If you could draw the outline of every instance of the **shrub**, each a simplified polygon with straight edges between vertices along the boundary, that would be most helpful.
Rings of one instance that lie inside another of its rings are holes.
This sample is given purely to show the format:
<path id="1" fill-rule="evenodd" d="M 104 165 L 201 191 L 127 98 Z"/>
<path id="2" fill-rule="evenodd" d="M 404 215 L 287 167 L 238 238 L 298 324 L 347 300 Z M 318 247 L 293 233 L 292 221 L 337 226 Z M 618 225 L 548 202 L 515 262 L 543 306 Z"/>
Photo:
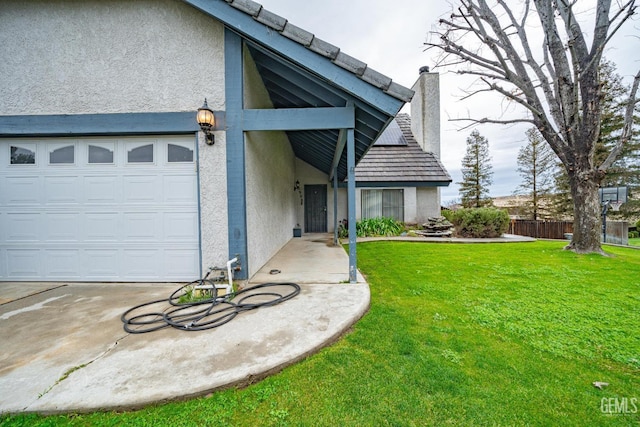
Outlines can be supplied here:
<path id="1" fill-rule="evenodd" d="M 449 209 L 442 209 L 441 212 L 441 216 L 451 222 L 452 217 L 454 213 L 455 212 Z"/>
<path id="2" fill-rule="evenodd" d="M 358 237 L 392 236 L 400 235 L 404 231 L 404 227 L 403 223 L 397 221 L 392 218 L 380 217 L 378 218 L 373 218 L 361 220 L 356 223 L 356 233 Z"/>
<path id="3" fill-rule="evenodd" d="M 636 238 L 640 237 L 640 233 L 637 231 L 629 231 L 628 236 L 628 238 Z"/>
<path id="4" fill-rule="evenodd" d="M 455 211 L 451 217 L 451 222 L 454 224 L 456 235 L 460 237 L 483 238 L 499 237 L 508 230 L 509 222 L 509 217 L 506 211 L 493 208 L 475 208 L 473 209 L 462 209 Z"/>

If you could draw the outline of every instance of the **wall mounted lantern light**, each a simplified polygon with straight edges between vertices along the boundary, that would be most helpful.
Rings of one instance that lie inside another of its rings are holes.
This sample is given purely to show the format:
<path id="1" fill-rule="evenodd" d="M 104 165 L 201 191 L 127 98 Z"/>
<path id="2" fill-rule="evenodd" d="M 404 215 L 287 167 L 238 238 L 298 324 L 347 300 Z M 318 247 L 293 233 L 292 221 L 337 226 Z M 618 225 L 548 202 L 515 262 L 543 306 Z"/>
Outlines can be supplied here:
<path id="1" fill-rule="evenodd" d="M 205 98 L 203 106 L 198 109 L 197 114 L 197 121 L 206 138 L 206 143 L 209 145 L 213 145 L 215 142 L 215 137 L 211 130 L 215 128 L 215 117 L 213 111 L 209 107 Z"/>
<path id="2" fill-rule="evenodd" d="M 294 187 L 294 191 L 296 191 L 300 189 L 300 184 L 299 180 L 296 180 Z"/>

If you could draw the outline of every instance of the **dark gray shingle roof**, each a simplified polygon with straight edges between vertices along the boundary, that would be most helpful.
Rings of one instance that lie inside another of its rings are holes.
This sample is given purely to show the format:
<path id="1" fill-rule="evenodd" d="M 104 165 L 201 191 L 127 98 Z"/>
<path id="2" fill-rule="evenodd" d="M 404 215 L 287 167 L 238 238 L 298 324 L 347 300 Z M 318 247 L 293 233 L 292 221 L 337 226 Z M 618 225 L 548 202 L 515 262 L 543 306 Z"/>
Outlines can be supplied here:
<path id="1" fill-rule="evenodd" d="M 336 65 L 354 74 L 364 81 L 382 90 L 389 95 L 404 102 L 409 102 L 414 95 L 414 91 L 396 83 L 390 78 L 372 69 L 365 63 L 344 53 L 337 47 L 316 37 L 311 33 L 290 23 L 286 19 L 263 8 L 261 4 L 250 0 L 223 0 L 233 7 L 249 15 L 259 22 L 276 31 L 282 35 L 304 46 L 308 49 L 331 60 Z"/>
<path id="2" fill-rule="evenodd" d="M 358 164 L 355 171 L 357 181 L 360 186 L 364 183 L 387 183 L 391 185 L 395 183 L 412 183 L 417 186 L 424 185 L 447 185 L 453 180 L 440 161 L 434 154 L 423 151 L 411 131 L 411 120 L 409 114 L 398 114 L 395 119 L 396 126 L 390 125 Z M 401 130 L 401 137 L 404 138 L 405 144 L 399 143 L 396 128 Z M 388 132 L 394 134 L 389 137 L 383 136 Z M 392 145 L 386 141 L 393 141 Z"/>

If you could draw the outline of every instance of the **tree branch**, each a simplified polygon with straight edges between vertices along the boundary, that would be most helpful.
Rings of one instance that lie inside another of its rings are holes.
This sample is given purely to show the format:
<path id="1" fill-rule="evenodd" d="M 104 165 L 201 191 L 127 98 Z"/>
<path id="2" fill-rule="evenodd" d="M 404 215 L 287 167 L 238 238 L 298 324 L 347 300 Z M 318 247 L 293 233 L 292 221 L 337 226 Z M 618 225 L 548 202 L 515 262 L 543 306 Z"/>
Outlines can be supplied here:
<path id="1" fill-rule="evenodd" d="M 639 70 L 635 77 L 631 89 L 629 98 L 626 104 L 624 124 L 622 133 L 615 146 L 611 151 L 608 156 L 598 169 L 604 172 L 609 168 L 610 168 L 622 151 L 625 145 L 631 139 L 633 132 L 633 123 L 634 113 L 636 105 L 640 103 L 640 99 L 636 97 L 640 83 L 640 72 Z"/>

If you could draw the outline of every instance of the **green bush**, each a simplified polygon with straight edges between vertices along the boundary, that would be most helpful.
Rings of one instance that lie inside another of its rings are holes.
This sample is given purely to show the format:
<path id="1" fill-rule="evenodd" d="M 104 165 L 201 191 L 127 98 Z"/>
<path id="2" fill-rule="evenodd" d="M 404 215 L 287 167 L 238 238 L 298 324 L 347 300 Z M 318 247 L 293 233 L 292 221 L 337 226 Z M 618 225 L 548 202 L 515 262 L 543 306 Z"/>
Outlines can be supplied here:
<path id="1" fill-rule="evenodd" d="M 509 217 L 507 211 L 494 208 L 475 208 L 471 209 L 461 209 L 452 213 L 450 221 L 454 224 L 456 235 L 460 237 L 485 238 L 499 237 L 508 230 L 509 222 Z"/>
<path id="2" fill-rule="evenodd" d="M 454 213 L 455 212 L 449 209 L 442 209 L 441 212 L 441 216 L 451 222 L 452 217 Z"/>
<path id="3" fill-rule="evenodd" d="M 628 238 L 632 239 L 634 238 L 638 238 L 640 237 L 640 233 L 637 231 L 629 231 L 628 236 Z"/>
<path id="4" fill-rule="evenodd" d="M 400 235 L 404 230 L 404 226 L 402 222 L 397 221 L 392 218 L 380 217 L 378 218 L 373 218 L 361 220 L 356 223 L 356 233 L 357 237 L 393 236 Z"/>

